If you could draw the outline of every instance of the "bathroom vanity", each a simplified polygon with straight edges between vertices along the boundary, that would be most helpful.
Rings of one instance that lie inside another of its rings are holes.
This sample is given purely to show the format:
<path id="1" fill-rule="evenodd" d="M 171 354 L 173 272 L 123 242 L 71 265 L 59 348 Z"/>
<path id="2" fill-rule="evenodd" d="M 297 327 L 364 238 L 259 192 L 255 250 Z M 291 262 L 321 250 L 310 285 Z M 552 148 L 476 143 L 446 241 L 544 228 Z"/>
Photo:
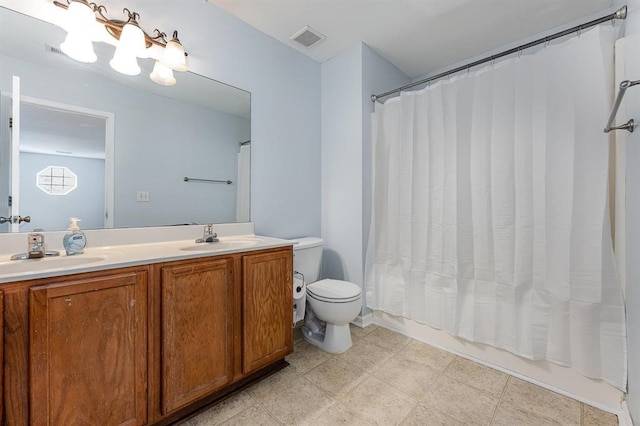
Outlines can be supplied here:
<path id="1" fill-rule="evenodd" d="M 30 272 L 12 275 L 12 268 L 29 268 L 0 261 L 0 319 L 4 331 L 0 336 L 2 363 L 0 374 L 3 398 L 0 407 L 4 424 L 125 424 L 134 425 L 171 423 L 244 387 L 286 365 L 284 357 L 292 352 L 292 245 L 286 240 L 244 235 L 240 237 L 221 237 L 219 243 L 197 244 L 191 239 L 88 248 L 84 255 L 18 262 L 33 262 Z"/>

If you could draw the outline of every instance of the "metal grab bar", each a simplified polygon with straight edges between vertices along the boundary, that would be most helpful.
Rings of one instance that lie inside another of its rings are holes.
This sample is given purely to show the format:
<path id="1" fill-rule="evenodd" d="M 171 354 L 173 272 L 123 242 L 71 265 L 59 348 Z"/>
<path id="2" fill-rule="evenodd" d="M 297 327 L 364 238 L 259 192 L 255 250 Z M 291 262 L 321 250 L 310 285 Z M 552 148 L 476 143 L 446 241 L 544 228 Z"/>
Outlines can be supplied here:
<path id="1" fill-rule="evenodd" d="M 213 183 L 217 183 L 232 184 L 232 180 L 222 180 L 202 179 L 201 179 L 185 177 L 182 179 L 186 182 L 200 182 Z"/>
<path id="2" fill-rule="evenodd" d="M 640 84 L 640 80 L 633 81 L 625 80 L 620 83 L 619 89 L 610 117 L 604 130 L 603 130 L 606 134 L 613 130 L 626 130 L 633 133 L 635 127 L 635 123 L 633 119 L 631 119 L 626 123 L 619 126 L 613 127 L 612 126 L 625 93 L 627 89 L 636 85 Z"/>

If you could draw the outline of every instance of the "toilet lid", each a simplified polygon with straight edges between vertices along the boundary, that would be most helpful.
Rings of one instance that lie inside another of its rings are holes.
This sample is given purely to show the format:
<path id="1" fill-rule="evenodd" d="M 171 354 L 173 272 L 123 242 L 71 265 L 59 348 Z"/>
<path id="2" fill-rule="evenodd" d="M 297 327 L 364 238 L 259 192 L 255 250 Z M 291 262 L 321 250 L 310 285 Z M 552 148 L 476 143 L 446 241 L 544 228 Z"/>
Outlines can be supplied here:
<path id="1" fill-rule="evenodd" d="M 330 300 L 336 300 L 351 299 L 359 297 L 361 294 L 361 290 L 359 286 L 353 283 L 346 281 L 329 279 L 325 279 L 307 285 L 307 291 L 312 295 L 316 296 L 319 298 Z"/>

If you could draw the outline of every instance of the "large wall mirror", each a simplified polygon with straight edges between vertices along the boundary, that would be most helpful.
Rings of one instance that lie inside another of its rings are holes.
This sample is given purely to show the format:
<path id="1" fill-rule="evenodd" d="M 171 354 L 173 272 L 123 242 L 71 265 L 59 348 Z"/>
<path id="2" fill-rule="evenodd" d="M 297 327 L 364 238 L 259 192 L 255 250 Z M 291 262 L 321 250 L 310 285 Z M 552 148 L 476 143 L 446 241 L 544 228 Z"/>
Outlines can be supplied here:
<path id="1" fill-rule="evenodd" d="M 0 134 L 0 217 L 11 217 L 10 201 L 19 205 L 19 216 L 30 216 L 31 222 L 18 225 L 0 224 L 0 232 L 29 232 L 35 229 L 53 231 L 66 229 L 69 217 L 80 217 L 82 229 L 214 223 L 249 222 L 250 132 L 250 93 L 190 72 L 176 74 L 177 84 L 171 87 L 159 86 L 148 79 L 154 61 L 138 60 L 143 72 L 134 77 L 120 75 L 108 66 L 114 47 L 101 43 L 94 45 L 99 60 L 92 64 L 78 63 L 60 52 L 58 47 L 65 37 L 65 31 L 52 24 L 0 7 L 0 33 L 4 42 L 0 44 L 0 69 L 2 130 Z M 18 154 L 12 165 L 11 152 L 17 148 L 9 125 L 16 82 L 17 75 L 20 97 Z"/>

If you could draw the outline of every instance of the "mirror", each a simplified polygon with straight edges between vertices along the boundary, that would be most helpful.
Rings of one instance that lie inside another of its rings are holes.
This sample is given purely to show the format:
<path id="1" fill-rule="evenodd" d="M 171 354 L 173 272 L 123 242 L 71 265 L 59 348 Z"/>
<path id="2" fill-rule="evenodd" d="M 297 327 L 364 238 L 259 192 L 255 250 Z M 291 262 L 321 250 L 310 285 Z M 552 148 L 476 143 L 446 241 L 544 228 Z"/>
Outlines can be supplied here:
<path id="1" fill-rule="evenodd" d="M 0 78 L 2 97 L 3 130 L 0 134 L 0 216 L 8 216 L 7 195 L 19 201 L 19 215 L 31 217 L 31 222 L 19 225 L 20 232 L 42 229 L 50 231 L 67 229 L 70 216 L 80 216 L 82 229 L 238 222 L 249 222 L 250 93 L 190 72 L 176 73 L 177 85 L 169 87 L 156 85 L 148 78 L 153 66 L 153 60 L 138 59 L 142 72 L 134 77 L 121 75 L 108 66 L 115 48 L 104 43 L 93 43 L 99 61 L 92 64 L 79 63 L 60 52 L 58 47 L 65 37 L 65 31 L 52 24 L 0 7 L 1 35 L 6 42 L 0 45 Z M 11 114 L 12 78 L 15 74 L 20 77 L 20 163 L 19 194 L 12 194 L 8 160 L 12 142 L 3 120 Z M 8 232 L 8 225 L 0 225 L 0 232 Z"/>

